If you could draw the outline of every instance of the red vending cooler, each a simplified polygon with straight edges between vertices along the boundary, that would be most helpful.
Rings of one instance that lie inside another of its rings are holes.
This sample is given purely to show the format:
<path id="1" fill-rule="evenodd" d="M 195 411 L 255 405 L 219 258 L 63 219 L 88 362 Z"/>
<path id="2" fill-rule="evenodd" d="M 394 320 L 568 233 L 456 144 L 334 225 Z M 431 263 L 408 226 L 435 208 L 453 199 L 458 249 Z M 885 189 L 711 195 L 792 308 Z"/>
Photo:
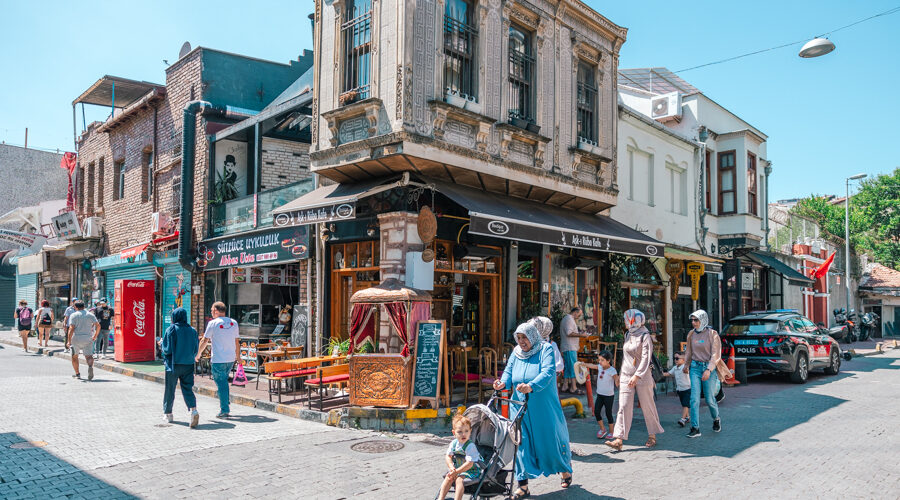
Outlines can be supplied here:
<path id="1" fill-rule="evenodd" d="M 153 361 L 155 357 L 155 280 L 115 280 L 115 323 L 114 346 L 115 360 L 121 362 Z"/>

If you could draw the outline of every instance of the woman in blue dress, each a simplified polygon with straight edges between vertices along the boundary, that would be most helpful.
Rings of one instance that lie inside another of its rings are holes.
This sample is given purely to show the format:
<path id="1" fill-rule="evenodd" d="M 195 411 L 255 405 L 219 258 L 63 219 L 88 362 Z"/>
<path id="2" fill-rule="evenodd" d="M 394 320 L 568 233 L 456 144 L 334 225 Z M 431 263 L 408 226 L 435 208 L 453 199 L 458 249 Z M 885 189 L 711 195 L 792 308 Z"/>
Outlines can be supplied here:
<path id="1" fill-rule="evenodd" d="M 558 396 L 556 382 L 555 356 L 551 344 L 543 342 L 536 327 L 530 323 L 523 323 L 517 328 L 515 334 L 517 344 L 501 378 L 493 383 L 495 389 L 515 388 L 512 400 L 523 401 L 526 394 L 530 394 L 526 413 L 521 421 L 521 442 L 516 455 L 515 472 L 519 487 L 514 494 L 513 499 L 529 498 L 528 479 L 562 473 L 562 488 L 568 488 L 572 481 L 571 454 L 568 431 Z M 510 404 L 511 419 L 515 417 L 520 409 L 520 405 Z"/>

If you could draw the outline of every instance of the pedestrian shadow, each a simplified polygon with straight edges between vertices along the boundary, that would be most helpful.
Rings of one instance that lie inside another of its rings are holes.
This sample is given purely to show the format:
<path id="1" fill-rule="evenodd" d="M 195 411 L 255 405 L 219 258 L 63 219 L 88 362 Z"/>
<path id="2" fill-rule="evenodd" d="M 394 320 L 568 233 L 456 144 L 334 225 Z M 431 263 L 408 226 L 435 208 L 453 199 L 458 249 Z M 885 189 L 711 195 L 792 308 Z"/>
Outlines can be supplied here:
<path id="1" fill-rule="evenodd" d="M 573 482 L 569 488 L 556 490 L 548 493 L 538 494 L 531 494 L 530 498 L 534 498 L 547 500 L 562 499 L 570 500 L 575 499 L 624 500 L 624 497 L 610 496 L 594 493 L 587 490 L 577 483 Z M 612 482 L 609 486 L 612 487 Z"/>
<path id="2" fill-rule="evenodd" d="M 213 430 L 232 429 L 236 427 L 236 425 L 228 422 L 217 420 L 206 422 L 201 423 L 194 429 L 201 430 Z M 188 422 L 174 421 L 170 424 L 185 427 L 190 427 Z"/>
<path id="3" fill-rule="evenodd" d="M 243 423 L 265 423 L 276 422 L 277 419 L 261 415 L 233 415 L 228 418 L 229 421 L 233 421 Z"/>
<path id="4" fill-rule="evenodd" d="M 0 433 L 0 476 L 0 498 L 25 497 L 43 498 L 56 497 L 70 498 L 90 492 L 90 497 L 109 499 L 137 499 L 137 496 L 99 479 L 71 464 L 57 457 L 42 447 L 47 443 L 37 442 L 30 442 L 15 432 Z"/>

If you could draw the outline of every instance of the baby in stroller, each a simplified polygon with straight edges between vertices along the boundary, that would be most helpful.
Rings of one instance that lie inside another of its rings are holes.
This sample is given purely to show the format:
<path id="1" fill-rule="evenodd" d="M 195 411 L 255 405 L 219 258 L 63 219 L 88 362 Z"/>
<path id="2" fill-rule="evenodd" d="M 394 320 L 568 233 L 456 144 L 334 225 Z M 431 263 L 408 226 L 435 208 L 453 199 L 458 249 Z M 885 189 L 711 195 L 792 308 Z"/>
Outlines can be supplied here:
<path id="1" fill-rule="evenodd" d="M 471 421 L 466 416 L 459 414 L 454 417 L 452 423 L 452 430 L 455 438 L 449 445 L 445 458 L 449 471 L 444 478 L 439 495 L 441 499 L 445 498 L 451 487 L 455 487 L 455 500 L 462 500 L 464 493 L 466 480 L 476 480 L 480 479 L 483 468 L 482 458 L 474 442 L 469 439 L 472 431 Z"/>

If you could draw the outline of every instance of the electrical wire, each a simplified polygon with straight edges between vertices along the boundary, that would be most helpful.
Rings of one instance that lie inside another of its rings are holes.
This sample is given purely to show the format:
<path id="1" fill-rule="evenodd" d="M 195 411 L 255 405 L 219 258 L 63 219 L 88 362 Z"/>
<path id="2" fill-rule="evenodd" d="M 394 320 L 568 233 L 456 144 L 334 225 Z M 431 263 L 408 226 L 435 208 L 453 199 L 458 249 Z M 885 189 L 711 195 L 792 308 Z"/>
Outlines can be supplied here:
<path id="1" fill-rule="evenodd" d="M 797 41 L 783 44 L 769 48 L 755 51 L 740 55 L 716 61 L 695 66 L 675 71 L 675 73 L 680 73 L 709 66 L 723 63 L 750 56 L 807 42 L 809 38 Z M 823 38 L 837 32 L 876 18 L 900 12 L 900 5 L 888 10 L 857 21 L 813 37 L 814 38 Z"/>

